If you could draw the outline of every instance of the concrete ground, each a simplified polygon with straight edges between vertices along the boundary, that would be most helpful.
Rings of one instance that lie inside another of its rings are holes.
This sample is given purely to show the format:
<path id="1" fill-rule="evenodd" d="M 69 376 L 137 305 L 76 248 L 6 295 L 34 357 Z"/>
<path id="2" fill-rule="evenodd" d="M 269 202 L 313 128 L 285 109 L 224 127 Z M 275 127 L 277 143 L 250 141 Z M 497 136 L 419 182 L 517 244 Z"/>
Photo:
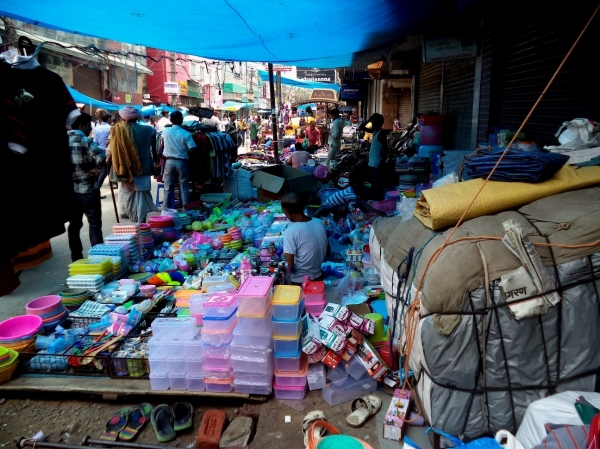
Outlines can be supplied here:
<path id="1" fill-rule="evenodd" d="M 100 436 L 106 422 L 119 407 L 138 404 L 122 402 L 87 401 L 68 397 L 60 398 L 20 397 L 0 399 L 0 447 L 10 444 L 14 439 L 25 436 L 30 437 L 39 430 L 43 431 L 52 442 L 62 442 L 73 445 L 79 445 L 82 437 L 86 435 L 96 438 Z M 310 410 L 322 410 L 330 422 L 343 432 L 363 439 L 376 449 L 398 448 L 401 443 L 382 439 L 383 422 L 391 397 L 382 391 L 375 392 L 382 399 L 383 405 L 376 417 L 369 420 L 362 428 L 354 429 L 346 425 L 345 418 L 350 412 L 350 402 L 332 408 L 322 400 L 320 391 L 310 391 L 303 401 L 279 402 L 271 397 L 267 403 L 258 406 L 260 411 L 255 435 L 250 447 L 258 449 L 269 448 L 303 448 L 301 429 L 303 418 Z M 11 294 L 1 298 L 0 320 L 24 313 L 25 304 L 34 298 L 48 294 L 54 294 L 66 287 L 65 281 L 68 276 L 68 266 L 71 261 L 66 233 L 52 239 L 53 258 L 34 269 L 24 271 L 20 276 L 21 286 Z M 230 420 L 238 415 L 242 402 L 223 399 L 199 398 L 194 401 L 196 409 L 193 431 L 183 433 L 168 446 L 193 448 L 203 412 L 211 408 L 225 409 Z M 102 194 L 108 197 L 102 201 L 103 213 L 103 234 L 110 234 L 112 226 L 116 221 L 108 182 L 102 189 Z M 428 436 L 423 435 L 424 427 L 410 427 L 407 435 L 423 449 L 431 447 Z M 157 444 L 152 430 L 149 425 L 138 438 L 140 443 Z M 81 234 L 85 254 L 89 249 L 88 228 L 85 220 Z M 145 399 L 155 405 L 159 405 L 151 396 Z M 127 382 L 127 380 L 114 380 L 114 382 Z M 157 189 L 153 186 L 153 197 Z M 66 384 L 70 377 L 64 377 Z"/>

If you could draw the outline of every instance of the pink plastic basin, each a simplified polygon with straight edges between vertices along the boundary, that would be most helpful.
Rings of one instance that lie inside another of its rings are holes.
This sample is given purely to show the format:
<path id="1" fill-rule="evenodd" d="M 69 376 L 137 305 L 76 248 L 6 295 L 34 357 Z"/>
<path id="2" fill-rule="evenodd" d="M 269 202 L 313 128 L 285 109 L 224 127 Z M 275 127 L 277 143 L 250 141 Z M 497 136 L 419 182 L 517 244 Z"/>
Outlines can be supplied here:
<path id="1" fill-rule="evenodd" d="M 44 315 L 49 313 L 57 309 L 62 307 L 62 300 L 60 296 L 56 295 L 49 295 L 47 296 L 43 296 L 33 300 L 26 304 L 26 311 L 28 315 Z"/>
<path id="2" fill-rule="evenodd" d="M 37 334 L 41 329 L 43 322 L 39 316 L 33 315 L 23 315 L 8 319 L 0 323 L 0 340 L 12 340 L 24 338 Z"/>

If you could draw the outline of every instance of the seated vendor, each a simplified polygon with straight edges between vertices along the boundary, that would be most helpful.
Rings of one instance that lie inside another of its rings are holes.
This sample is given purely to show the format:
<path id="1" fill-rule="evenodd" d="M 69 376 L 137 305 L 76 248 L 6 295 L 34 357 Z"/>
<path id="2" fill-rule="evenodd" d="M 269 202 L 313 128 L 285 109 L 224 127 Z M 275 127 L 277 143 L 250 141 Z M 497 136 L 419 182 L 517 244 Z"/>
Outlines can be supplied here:
<path id="1" fill-rule="evenodd" d="M 319 280 L 321 276 L 321 266 L 325 259 L 328 249 L 328 241 L 325 228 L 319 219 L 307 217 L 304 213 L 304 205 L 297 193 L 286 193 L 281 200 L 281 205 L 284 213 L 291 223 L 284 233 L 284 251 L 285 259 L 291 271 L 291 280 L 293 284 L 302 285 L 305 276 L 309 276 L 311 280 Z"/>
<path id="2" fill-rule="evenodd" d="M 306 165 L 311 158 L 311 152 L 305 151 L 303 145 L 299 142 L 295 142 L 295 150 L 290 156 L 288 160 L 287 164 L 292 166 L 295 168 L 300 168 L 302 165 Z"/>

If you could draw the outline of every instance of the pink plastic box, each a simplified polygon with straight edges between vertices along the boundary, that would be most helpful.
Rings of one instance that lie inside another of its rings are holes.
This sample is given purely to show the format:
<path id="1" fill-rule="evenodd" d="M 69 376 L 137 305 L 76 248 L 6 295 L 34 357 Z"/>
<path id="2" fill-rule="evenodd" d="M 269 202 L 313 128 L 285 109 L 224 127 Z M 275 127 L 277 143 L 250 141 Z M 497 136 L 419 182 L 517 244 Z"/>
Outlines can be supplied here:
<path id="1" fill-rule="evenodd" d="M 238 311 L 241 315 L 262 317 L 267 313 L 273 292 L 273 286 L 274 278 L 267 276 L 252 276 L 244 281 L 239 290 L 237 295 L 238 301 Z"/>

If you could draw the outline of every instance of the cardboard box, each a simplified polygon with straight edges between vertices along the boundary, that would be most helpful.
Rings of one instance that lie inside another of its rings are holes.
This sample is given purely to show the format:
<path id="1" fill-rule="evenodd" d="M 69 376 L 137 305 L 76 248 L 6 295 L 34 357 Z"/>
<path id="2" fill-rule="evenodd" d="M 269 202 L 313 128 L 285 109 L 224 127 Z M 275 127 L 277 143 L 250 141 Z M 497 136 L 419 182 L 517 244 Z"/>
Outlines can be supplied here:
<path id="1" fill-rule="evenodd" d="M 396 389 L 384 420 L 383 437 L 390 440 L 401 441 L 404 435 L 407 423 L 405 418 L 409 416 L 410 414 L 411 391 L 408 390 Z"/>
<path id="2" fill-rule="evenodd" d="M 346 306 L 350 311 L 360 317 L 362 317 L 367 314 L 372 313 L 372 312 L 367 304 L 363 303 L 359 304 L 351 305 Z"/>
<path id="3" fill-rule="evenodd" d="M 331 350 L 329 350 L 326 354 L 322 361 L 324 364 L 333 369 L 337 368 L 337 367 L 342 360 L 342 357 Z"/>
<path id="4" fill-rule="evenodd" d="M 312 174 L 306 172 L 286 165 L 275 165 L 256 170 L 251 184 L 258 188 L 258 201 L 265 202 L 281 199 L 284 194 L 289 192 L 302 193 L 316 191 Z"/>
<path id="5" fill-rule="evenodd" d="M 363 344 L 357 346 L 356 355 L 363 364 L 370 376 L 379 381 L 382 381 L 387 374 L 389 369 L 378 353 L 368 340 L 364 339 Z"/>

